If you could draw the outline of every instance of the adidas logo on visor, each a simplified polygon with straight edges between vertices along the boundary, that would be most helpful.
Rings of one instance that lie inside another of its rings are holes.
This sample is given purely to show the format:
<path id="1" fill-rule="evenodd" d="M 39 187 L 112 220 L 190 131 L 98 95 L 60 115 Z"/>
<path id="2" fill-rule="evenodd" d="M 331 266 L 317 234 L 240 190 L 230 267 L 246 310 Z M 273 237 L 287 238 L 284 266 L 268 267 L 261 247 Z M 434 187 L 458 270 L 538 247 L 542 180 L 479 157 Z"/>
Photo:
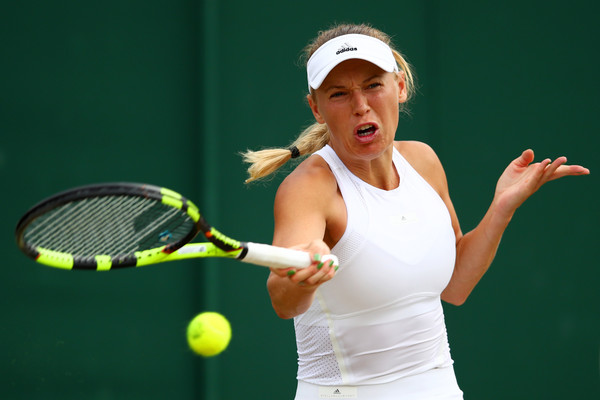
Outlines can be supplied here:
<path id="1" fill-rule="evenodd" d="M 347 43 L 344 43 L 340 49 L 336 52 L 336 55 L 342 54 L 342 53 L 350 51 L 357 51 L 358 49 Z"/>

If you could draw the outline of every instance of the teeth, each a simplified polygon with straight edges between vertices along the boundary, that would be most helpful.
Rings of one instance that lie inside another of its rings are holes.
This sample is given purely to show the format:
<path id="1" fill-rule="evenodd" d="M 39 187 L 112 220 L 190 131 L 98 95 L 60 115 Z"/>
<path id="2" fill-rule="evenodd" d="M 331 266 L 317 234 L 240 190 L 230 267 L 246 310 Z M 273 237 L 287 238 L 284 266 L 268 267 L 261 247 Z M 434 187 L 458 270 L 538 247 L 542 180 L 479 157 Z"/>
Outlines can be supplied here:
<path id="1" fill-rule="evenodd" d="M 362 136 L 363 135 L 365 135 L 369 133 L 376 128 L 371 124 L 370 124 L 362 126 L 360 129 L 358 129 L 357 133 Z"/>

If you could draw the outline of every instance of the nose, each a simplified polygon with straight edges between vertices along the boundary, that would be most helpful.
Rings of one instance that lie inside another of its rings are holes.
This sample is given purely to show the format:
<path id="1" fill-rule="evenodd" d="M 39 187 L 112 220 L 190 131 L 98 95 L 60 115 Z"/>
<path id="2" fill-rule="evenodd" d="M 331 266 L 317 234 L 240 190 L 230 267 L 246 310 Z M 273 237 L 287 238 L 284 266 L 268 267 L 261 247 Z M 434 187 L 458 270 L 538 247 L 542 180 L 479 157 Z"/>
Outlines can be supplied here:
<path id="1" fill-rule="evenodd" d="M 352 93 L 352 99 L 353 113 L 356 115 L 363 115 L 368 112 L 369 112 L 370 108 L 367 98 L 361 90 L 354 90 Z"/>

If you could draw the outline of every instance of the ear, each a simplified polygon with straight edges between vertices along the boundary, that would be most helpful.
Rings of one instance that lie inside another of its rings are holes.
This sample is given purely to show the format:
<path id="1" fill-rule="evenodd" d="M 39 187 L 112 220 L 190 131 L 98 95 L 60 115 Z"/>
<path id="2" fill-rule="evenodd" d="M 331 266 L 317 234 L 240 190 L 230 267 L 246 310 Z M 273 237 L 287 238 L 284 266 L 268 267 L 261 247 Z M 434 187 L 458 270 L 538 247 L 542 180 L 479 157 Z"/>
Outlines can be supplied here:
<path id="1" fill-rule="evenodd" d="M 407 92 L 405 79 L 405 75 L 404 71 L 400 70 L 397 74 L 397 83 L 399 88 L 398 97 L 398 101 L 399 103 L 403 103 L 407 101 L 408 94 Z"/>
<path id="2" fill-rule="evenodd" d="M 310 108 L 316 120 L 319 124 L 323 124 L 326 122 L 325 121 L 318 108 L 318 104 L 314 101 L 312 93 L 307 95 L 307 100 Z"/>

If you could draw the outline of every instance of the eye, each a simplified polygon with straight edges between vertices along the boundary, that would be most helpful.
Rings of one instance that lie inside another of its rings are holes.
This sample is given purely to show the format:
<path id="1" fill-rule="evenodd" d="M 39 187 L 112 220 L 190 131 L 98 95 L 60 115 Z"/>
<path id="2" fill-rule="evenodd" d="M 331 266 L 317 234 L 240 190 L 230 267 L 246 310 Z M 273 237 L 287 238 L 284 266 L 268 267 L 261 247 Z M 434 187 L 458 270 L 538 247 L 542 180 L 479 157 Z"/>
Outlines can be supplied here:
<path id="1" fill-rule="evenodd" d="M 339 98 L 345 95 L 345 92 L 341 91 L 335 91 L 337 92 L 332 92 L 329 96 L 330 99 Z"/>
<path id="2" fill-rule="evenodd" d="M 382 86 L 382 83 L 378 82 L 375 82 L 371 83 L 367 85 L 367 89 L 374 89 Z"/>

